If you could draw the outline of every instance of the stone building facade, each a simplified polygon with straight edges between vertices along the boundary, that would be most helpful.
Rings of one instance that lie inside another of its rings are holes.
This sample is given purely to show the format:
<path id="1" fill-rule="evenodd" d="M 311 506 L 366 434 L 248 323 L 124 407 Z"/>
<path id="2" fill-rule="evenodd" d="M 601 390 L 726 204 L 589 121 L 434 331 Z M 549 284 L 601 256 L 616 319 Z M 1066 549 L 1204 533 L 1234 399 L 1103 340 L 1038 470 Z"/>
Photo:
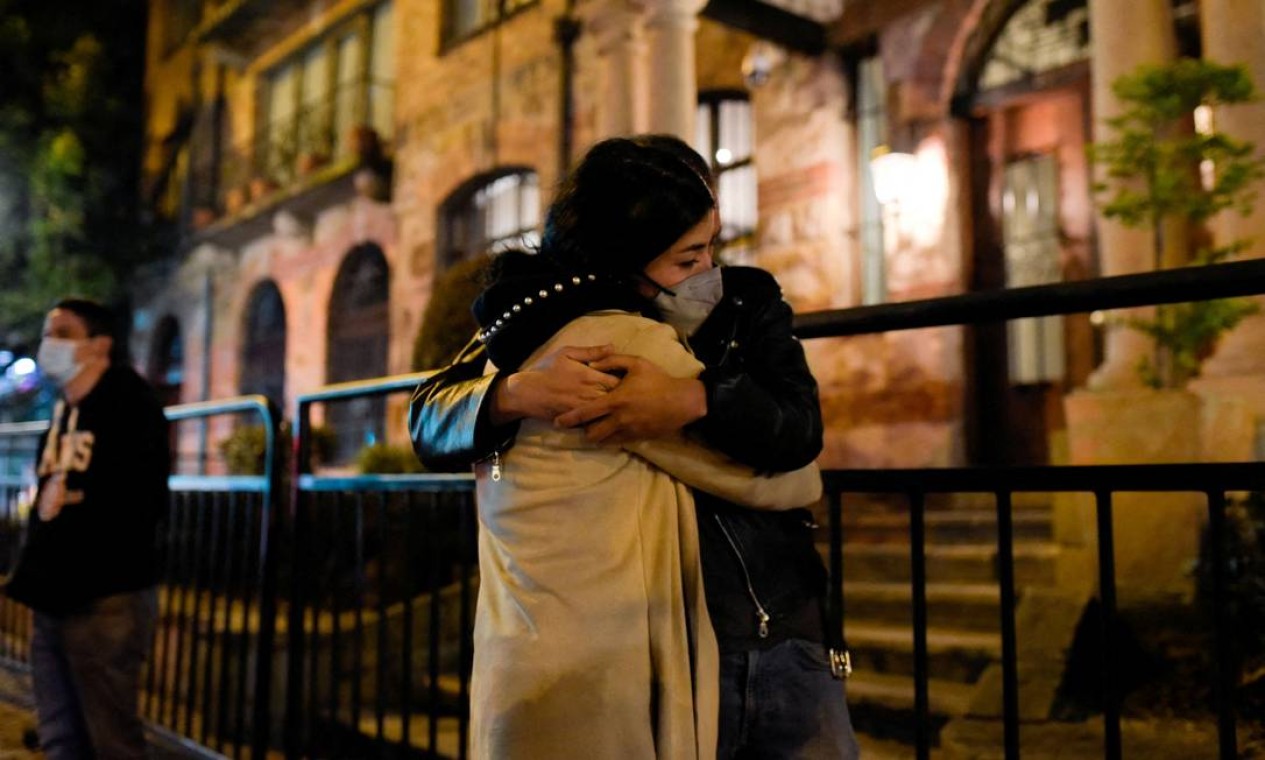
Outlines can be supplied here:
<path id="1" fill-rule="evenodd" d="M 721 203 L 733 241 L 728 257 L 772 270 L 797 312 L 837 308 L 1138 271 L 1147 241 L 1095 217 L 1084 149 L 1115 104 L 1106 86 L 1117 74 L 1185 51 L 1247 62 L 1265 83 L 1261 35 L 1222 35 L 1246 19 L 1260 27 L 1259 0 L 883 0 L 780 0 L 741 4 L 718 0 L 504 0 L 496 4 L 459 0 L 152 0 L 149 38 L 147 194 L 177 231 L 172 261 L 141 284 L 135 343 L 154 377 L 182 378 L 170 397 L 187 401 L 266 391 L 287 409 L 296 395 L 333 382 L 409 371 L 414 339 L 438 274 L 460 257 L 530 241 L 561 171 L 598 138 L 637 131 L 671 131 L 692 140 L 722 170 Z M 1042 463 L 1068 458 L 1064 396 L 1082 386 L 1131 387 L 1137 337 L 1081 316 L 977 328 L 927 330 L 807 343 L 828 421 L 826 465 L 946 465 L 970 462 Z M 1210 392 L 1250 395 L 1265 374 L 1250 349 L 1260 328 L 1251 323 L 1232 338 L 1204 381 Z M 347 444 L 400 435 L 396 402 L 386 412 L 390 425 L 354 423 L 381 408 L 346 412 Z M 905 158 L 904 180 L 878 203 L 872 155 L 883 147 Z M 1250 106 L 1224 122 L 1265 145 L 1262 123 Z M 1258 216 L 1234 224 L 1262 227 Z"/>

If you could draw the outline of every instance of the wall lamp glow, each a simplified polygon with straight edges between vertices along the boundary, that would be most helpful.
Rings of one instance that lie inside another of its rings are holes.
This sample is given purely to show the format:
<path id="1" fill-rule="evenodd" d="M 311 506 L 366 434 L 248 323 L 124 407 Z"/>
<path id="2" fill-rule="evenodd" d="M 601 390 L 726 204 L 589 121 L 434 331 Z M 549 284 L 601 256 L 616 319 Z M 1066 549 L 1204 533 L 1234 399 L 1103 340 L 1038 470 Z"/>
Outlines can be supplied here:
<path id="1" fill-rule="evenodd" d="M 886 146 L 880 146 L 871 153 L 870 167 L 875 196 L 882 206 L 898 202 L 916 186 L 919 164 L 917 157 L 913 154 L 893 151 Z"/>

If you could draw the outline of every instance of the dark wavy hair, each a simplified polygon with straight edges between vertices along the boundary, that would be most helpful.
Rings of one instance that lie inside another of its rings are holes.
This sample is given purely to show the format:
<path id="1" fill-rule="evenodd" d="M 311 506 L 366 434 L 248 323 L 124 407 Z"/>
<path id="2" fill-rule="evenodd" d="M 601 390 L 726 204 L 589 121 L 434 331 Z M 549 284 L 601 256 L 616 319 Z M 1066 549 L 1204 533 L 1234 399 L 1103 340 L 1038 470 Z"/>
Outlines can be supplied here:
<path id="1" fill-rule="evenodd" d="M 630 138 L 611 138 L 594 145 L 560 187 L 559 193 L 547 212 L 539 254 L 560 271 L 582 271 L 621 275 L 639 272 L 700 221 L 716 206 L 710 171 L 702 157 L 683 141 L 669 135 L 647 135 Z"/>

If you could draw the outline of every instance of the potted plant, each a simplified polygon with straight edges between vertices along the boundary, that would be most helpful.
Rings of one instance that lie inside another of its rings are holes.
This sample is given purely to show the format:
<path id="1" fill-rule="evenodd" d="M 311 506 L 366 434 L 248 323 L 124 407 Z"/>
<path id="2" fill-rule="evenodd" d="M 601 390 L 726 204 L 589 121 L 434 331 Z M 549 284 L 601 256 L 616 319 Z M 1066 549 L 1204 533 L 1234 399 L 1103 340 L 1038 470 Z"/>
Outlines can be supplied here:
<path id="1" fill-rule="evenodd" d="M 323 151 L 311 150 L 300 154 L 297 164 L 297 171 L 300 177 L 307 177 L 324 167 L 329 163 L 329 155 Z"/>
<path id="2" fill-rule="evenodd" d="M 1248 102 L 1258 97 L 1249 74 L 1243 66 L 1224 66 L 1204 60 L 1184 59 L 1164 66 L 1144 66 L 1114 82 L 1113 89 L 1125 108 L 1122 114 L 1108 121 L 1115 138 L 1091 146 L 1091 155 L 1112 181 L 1095 184 L 1103 214 L 1129 227 L 1153 231 L 1155 269 L 1162 269 L 1167 262 L 1198 265 L 1215 264 L 1248 248 L 1250 240 L 1217 241 L 1217 245 L 1201 245 L 1201 226 L 1215 215 L 1229 209 L 1247 215 L 1255 202 L 1251 185 L 1262 177 L 1262 161 L 1255 153 L 1255 145 L 1212 130 L 1191 130 L 1190 122 L 1197 108 Z M 1152 337 L 1156 349 L 1140 361 L 1138 368 L 1143 383 L 1150 388 L 1180 389 L 1193 379 L 1221 336 L 1257 309 L 1246 299 L 1219 299 L 1200 302 L 1157 306 L 1153 317 L 1130 317 L 1121 322 Z"/>
<path id="3" fill-rule="evenodd" d="M 257 175 L 251 179 L 249 184 L 250 194 L 250 198 L 252 202 L 257 202 L 265 198 L 278 190 L 280 186 L 277 181 L 266 175 Z"/>
<path id="4" fill-rule="evenodd" d="M 249 188 L 246 184 L 230 188 L 226 191 L 225 198 L 225 210 L 230 215 L 238 213 L 247 204 L 249 197 Z"/>

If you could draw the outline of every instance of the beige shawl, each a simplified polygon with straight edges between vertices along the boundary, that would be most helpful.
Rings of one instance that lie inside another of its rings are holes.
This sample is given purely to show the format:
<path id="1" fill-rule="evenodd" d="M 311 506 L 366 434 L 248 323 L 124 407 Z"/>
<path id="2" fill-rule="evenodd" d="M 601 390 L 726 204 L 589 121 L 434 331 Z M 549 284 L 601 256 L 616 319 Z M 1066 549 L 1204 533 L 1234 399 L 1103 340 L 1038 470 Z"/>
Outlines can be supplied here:
<path id="1" fill-rule="evenodd" d="M 579 430 L 556 430 L 546 423 L 524 422 L 514 445 L 502 458 L 502 480 L 492 481 L 487 463 L 477 467 L 481 583 L 476 617 L 472 704 L 472 753 L 478 758 L 621 760 L 715 758 L 718 672 L 716 649 L 704 598 L 691 486 L 755 508 L 791 508 L 820 498 L 820 478 L 815 466 L 777 477 L 761 476 L 681 437 L 620 447 L 590 445 Z M 666 325 L 622 312 L 607 312 L 573 320 L 524 364 L 527 368 L 558 346 L 612 344 L 618 352 L 648 358 L 675 377 L 696 377 L 703 368 Z"/>

